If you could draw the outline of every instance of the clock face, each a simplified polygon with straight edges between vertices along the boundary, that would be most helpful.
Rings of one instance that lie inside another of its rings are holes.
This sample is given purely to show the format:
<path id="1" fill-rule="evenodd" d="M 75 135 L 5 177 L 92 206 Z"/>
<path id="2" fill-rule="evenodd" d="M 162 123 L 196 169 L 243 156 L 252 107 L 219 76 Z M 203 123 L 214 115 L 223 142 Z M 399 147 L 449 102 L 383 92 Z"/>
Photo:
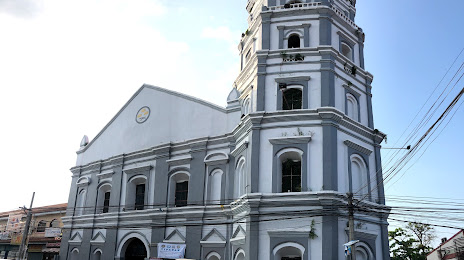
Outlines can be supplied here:
<path id="1" fill-rule="evenodd" d="M 143 123 L 149 118 L 150 114 L 150 108 L 146 106 L 143 107 L 138 110 L 136 117 L 136 122 L 140 124 Z"/>

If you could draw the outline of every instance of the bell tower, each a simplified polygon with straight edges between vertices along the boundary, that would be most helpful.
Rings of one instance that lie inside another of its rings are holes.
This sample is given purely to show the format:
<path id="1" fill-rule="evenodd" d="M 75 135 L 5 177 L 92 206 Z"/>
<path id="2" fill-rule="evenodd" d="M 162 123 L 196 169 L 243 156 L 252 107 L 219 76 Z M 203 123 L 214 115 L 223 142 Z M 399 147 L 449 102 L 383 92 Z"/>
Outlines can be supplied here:
<path id="1" fill-rule="evenodd" d="M 252 125 L 246 137 L 250 158 L 247 180 L 247 193 L 283 194 L 290 192 L 300 192 L 315 200 L 323 212 L 332 212 L 320 216 L 319 234 L 320 244 L 310 248 L 317 251 L 313 257 L 326 260 L 344 259 L 343 244 L 347 242 L 346 225 L 347 193 L 351 192 L 360 207 L 389 211 L 385 204 L 381 165 L 380 144 L 386 136 L 374 127 L 371 92 L 373 77 L 364 67 L 364 31 L 355 23 L 356 9 L 356 0 L 248 0 L 246 8 L 248 15 L 248 28 L 243 32 L 238 48 L 240 52 L 241 70 L 234 84 L 242 106 L 242 122 Z M 361 259 L 389 259 L 388 231 L 387 214 L 367 215 L 358 211 L 355 223 L 366 223 L 363 229 L 356 229 L 356 237 L 362 245 L 357 253 Z M 250 259 L 270 259 L 259 257 L 261 250 L 272 250 L 273 244 L 264 246 L 257 242 L 268 227 L 262 223 L 253 228 L 259 232 L 247 234 Z M 286 183 L 284 165 L 289 159 L 301 173 L 296 186 Z"/>

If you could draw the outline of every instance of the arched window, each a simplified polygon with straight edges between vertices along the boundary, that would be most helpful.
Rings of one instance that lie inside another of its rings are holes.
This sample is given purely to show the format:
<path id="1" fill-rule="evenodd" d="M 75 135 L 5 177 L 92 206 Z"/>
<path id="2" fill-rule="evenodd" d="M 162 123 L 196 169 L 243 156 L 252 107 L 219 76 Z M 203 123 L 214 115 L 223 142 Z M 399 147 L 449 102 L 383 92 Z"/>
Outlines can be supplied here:
<path id="1" fill-rule="evenodd" d="M 208 254 L 206 258 L 206 260 L 221 260 L 221 256 L 217 253 L 216 252 L 212 252 Z"/>
<path id="2" fill-rule="evenodd" d="M 288 39 L 288 48 L 300 48 L 300 39 L 299 35 L 295 34 L 292 34 Z"/>
<path id="3" fill-rule="evenodd" d="M 352 192 L 358 195 L 359 195 L 363 196 L 368 194 L 368 174 L 366 165 L 364 161 L 360 155 L 355 154 L 353 155 L 352 155 L 350 159 L 351 159 L 352 187 Z"/>
<path id="4" fill-rule="evenodd" d="M 71 255 L 70 259 L 73 260 L 78 260 L 79 256 L 79 250 L 76 248 L 75 248 L 71 251 Z"/>
<path id="5" fill-rule="evenodd" d="M 250 100 L 248 97 L 243 104 L 243 114 L 246 115 L 250 113 L 251 112 L 250 109 Z"/>
<path id="6" fill-rule="evenodd" d="M 82 215 L 84 212 L 85 203 L 86 195 L 86 191 L 85 189 L 81 189 L 78 194 L 76 203 L 76 207 L 75 211 L 77 213 L 74 215 L 78 216 Z"/>
<path id="7" fill-rule="evenodd" d="M 368 245 L 363 242 L 360 242 L 356 244 L 356 260 L 373 260 L 374 258 L 374 256 Z"/>
<path id="8" fill-rule="evenodd" d="M 105 213 L 109 212 L 110 205 L 111 189 L 111 184 L 107 183 L 105 183 L 98 188 L 97 209 L 97 213 Z"/>
<path id="9" fill-rule="evenodd" d="M 302 260 L 303 255 L 305 251 L 305 249 L 302 245 L 295 243 L 291 242 L 287 242 L 279 245 L 275 247 L 273 251 L 274 259 L 277 260 Z"/>
<path id="10" fill-rule="evenodd" d="M 178 172 L 170 176 L 170 189 L 169 187 L 170 193 L 169 200 L 170 200 L 169 204 L 174 204 L 175 207 L 180 207 L 187 206 L 188 202 L 189 184 L 189 174 L 186 172 Z"/>
<path id="11" fill-rule="evenodd" d="M 245 159 L 242 157 L 237 165 L 235 172 L 235 198 L 237 198 L 245 194 L 246 192 L 246 182 L 247 184 L 246 178 Z"/>
<path id="12" fill-rule="evenodd" d="M 342 55 L 343 55 L 347 58 L 351 60 L 353 59 L 353 56 L 352 49 L 349 45 L 344 42 L 342 42 L 341 45 L 341 51 Z"/>
<path id="13" fill-rule="evenodd" d="M 221 200 L 222 186 L 222 178 L 223 174 L 222 170 L 217 170 L 213 171 L 210 176 L 210 186 L 211 184 L 210 193 L 210 197 L 209 199 L 211 204 L 220 204 Z"/>
<path id="14" fill-rule="evenodd" d="M 234 260 L 245 260 L 245 254 L 244 250 L 240 249 L 241 250 L 238 250 L 236 254 L 235 253 L 235 257 Z"/>
<path id="15" fill-rule="evenodd" d="M 127 184 L 126 199 L 126 209 L 131 210 L 144 210 L 146 202 L 146 186 L 147 180 L 146 176 L 142 175 L 135 175 L 129 179 Z M 102 194 L 103 199 L 104 198 L 104 194 Z M 106 195 L 109 196 L 111 195 Z"/>
<path id="16" fill-rule="evenodd" d="M 55 219 L 53 219 L 50 223 L 50 227 L 55 227 L 53 228 L 59 227 L 59 220 Z"/>
<path id="17" fill-rule="evenodd" d="M 136 260 L 140 259 L 146 259 L 147 257 L 147 252 L 145 244 L 140 240 L 136 238 L 133 238 L 128 244 L 125 250 L 124 257 L 125 255 L 124 259 L 132 259 Z"/>
<path id="18" fill-rule="evenodd" d="M 282 102 L 282 109 L 285 110 L 289 110 L 302 109 L 302 90 L 298 88 L 285 88 L 287 89 L 283 89 Z"/>
<path id="19" fill-rule="evenodd" d="M 102 255 L 102 251 L 101 249 L 97 249 L 93 252 L 92 259 L 93 260 L 100 260 Z"/>
<path id="20" fill-rule="evenodd" d="M 38 223 L 37 228 L 37 232 L 45 232 L 46 226 L 46 221 L 42 220 Z"/>
<path id="21" fill-rule="evenodd" d="M 297 149 L 286 149 L 280 152 L 279 158 L 280 162 L 281 186 L 281 192 L 302 192 L 302 170 L 301 172 L 302 166 L 302 152 Z"/>
<path id="22" fill-rule="evenodd" d="M 347 101 L 346 108 L 346 112 L 347 116 L 351 118 L 356 121 L 359 121 L 359 116 L 358 103 L 356 98 L 351 94 L 347 93 L 346 96 L 346 103 Z"/>

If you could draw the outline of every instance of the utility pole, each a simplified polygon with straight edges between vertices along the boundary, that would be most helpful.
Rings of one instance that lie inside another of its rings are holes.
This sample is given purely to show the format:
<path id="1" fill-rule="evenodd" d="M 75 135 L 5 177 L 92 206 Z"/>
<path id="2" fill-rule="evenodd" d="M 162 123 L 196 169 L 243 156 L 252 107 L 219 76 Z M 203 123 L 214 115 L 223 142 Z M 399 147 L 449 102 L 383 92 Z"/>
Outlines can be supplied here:
<path id="1" fill-rule="evenodd" d="M 349 192 L 348 194 L 347 192 L 348 200 L 349 220 L 349 240 L 350 242 L 354 241 L 354 212 L 353 197 L 353 193 Z M 351 254 L 351 260 L 356 260 L 356 243 L 354 243 L 350 246 L 352 247 Z"/>
<path id="2" fill-rule="evenodd" d="M 22 240 L 19 251 L 19 259 L 22 260 L 26 258 L 27 242 L 28 235 L 29 231 L 29 227 L 31 222 L 32 216 L 32 208 L 35 195 L 35 192 L 33 192 L 31 203 L 29 209 L 23 207 L 23 210 L 27 210 L 27 218 L 23 234 Z"/>

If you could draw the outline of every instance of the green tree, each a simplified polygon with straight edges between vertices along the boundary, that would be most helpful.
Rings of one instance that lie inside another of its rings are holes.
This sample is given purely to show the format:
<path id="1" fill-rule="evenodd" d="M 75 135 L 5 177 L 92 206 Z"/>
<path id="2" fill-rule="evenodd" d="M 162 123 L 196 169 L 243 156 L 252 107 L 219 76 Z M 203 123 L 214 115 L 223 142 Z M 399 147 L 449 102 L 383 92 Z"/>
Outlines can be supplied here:
<path id="1" fill-rule="evenodd" d="M 391 243 L 390 245 L 391 259 L 394 260 L 425 260 L 428 252 L 432 249 L 431 244 L 432 240 L 435 238 L 434 231 L 433 227 L 427 224 L 423 224 L 414 222 L 410 222 L 403 228 L 398 228 L 393 231 L 389 231 L 389 239 Z"/>

